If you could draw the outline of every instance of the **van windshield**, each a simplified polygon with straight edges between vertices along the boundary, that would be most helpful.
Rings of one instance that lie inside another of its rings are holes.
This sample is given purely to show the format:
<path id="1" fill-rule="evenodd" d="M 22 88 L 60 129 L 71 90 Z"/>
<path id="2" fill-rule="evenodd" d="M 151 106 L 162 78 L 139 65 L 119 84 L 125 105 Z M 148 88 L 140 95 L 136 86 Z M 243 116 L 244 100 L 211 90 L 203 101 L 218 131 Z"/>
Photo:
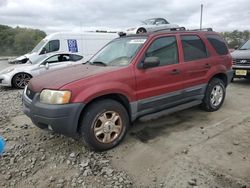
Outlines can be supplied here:
<path id="1" fill-rule="evenodd" d="M 247 41 L 247 42 L 242 45 L 239 49 L 240 50 L 250 50 L 250 40 Z"/>
<path id="2" fill-rule="evenodd" d="M 92 59 L 88 62 L 93 65 L 112 66 L 125 66 L 129 64 L 140 48 L 145 42 L 147 38 L 145 37 L 127 37 L 123 38 L 119 38 L 114 40 L 107 45 L 94 56 L 93 55 Z"/>
<path id="3" fill-rule="evenodd" d="M 31 52 L 33 52 L 31 53 L 38 52 L 36 53 L 40 52 L 41 49 L 47 41 L 47 40 L 44 39 L 40 41 Z"/>

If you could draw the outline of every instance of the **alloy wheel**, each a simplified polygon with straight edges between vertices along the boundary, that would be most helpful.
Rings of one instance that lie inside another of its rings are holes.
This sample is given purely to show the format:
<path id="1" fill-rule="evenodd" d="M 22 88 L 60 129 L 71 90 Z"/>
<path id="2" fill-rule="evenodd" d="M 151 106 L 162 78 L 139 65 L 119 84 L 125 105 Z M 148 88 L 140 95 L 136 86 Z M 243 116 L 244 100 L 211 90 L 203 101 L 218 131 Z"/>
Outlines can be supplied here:
<path id="1" fill-rule="evenodd" d="M 106 111 L 98 116 L 95 121 L 94 124 L 94 134 L 97 140 L 100 142 L 105 144 L 113 142 L 116 138 L 118 138 L 122 131 L 123 127 L 122 121 L 120 115 L 117 113 L 113 111 Z"/>

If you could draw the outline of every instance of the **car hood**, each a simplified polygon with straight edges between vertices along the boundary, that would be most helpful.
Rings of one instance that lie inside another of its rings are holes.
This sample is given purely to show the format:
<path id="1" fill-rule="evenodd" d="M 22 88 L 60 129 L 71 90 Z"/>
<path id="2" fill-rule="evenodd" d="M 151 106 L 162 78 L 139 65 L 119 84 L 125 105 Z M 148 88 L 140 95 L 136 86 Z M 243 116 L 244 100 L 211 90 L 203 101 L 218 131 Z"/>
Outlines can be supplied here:
<path id="1" fill-rule="evenodd" d="M 236 50 L 231 53 L 233 59 L 250 59 L 250 50 Z"/>
<path id="2" fill-rule="evenodd" d="M 53 89 L 57 90 L 66 85 L 72 82 L 83 79 L 93 76 L 99 75 L 115 70 L 122 68 L 120 67 L 116 67 L 112 66 L 106 67 L 92 65 L 86 64 L 85 65 L 81 64 L 82 65 L 77 65 L 58 70 L 49 72 L 38 76 L 31 79 L 29 83 L 28 87 L 35 92 L 42 92 L 40 91 L 46 88 L 49 89 Z"/>

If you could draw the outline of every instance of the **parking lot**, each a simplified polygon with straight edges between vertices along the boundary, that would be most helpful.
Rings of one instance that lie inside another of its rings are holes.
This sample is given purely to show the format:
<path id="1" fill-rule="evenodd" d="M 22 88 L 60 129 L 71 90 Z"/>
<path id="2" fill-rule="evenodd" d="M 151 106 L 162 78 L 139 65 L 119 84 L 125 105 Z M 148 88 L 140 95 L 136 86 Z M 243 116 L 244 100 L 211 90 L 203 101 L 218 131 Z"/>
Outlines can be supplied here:
<path id="1" fill-rule="evenodd" d="M 219 111 L 211 113 L 203 111 L 198 107 L 183 111 L 155 120 L 144 122 L 137 120 L 132 127 L 122 144 L 108 152 L 98 153 L 90 151 L 83 146 L 80 140 L 75 140 L 36 128 L 28 118 L 21 111 L 21 97 L 22 90 L 16 90 L 9 88 L 0 88 L 0 102 L 1 106 L 0 117 L 0 133 L 7 141 L 7 146 L 5 154 L 0 160 L 0 187 L 85 187 L 193 187 L 250 187 L 250 96 L 249 91 L 250 81 L 237 79 L 227 89 L 227 94 L 224 105 Z M 0 65 L 0 70 L 9 65 L 2 61 Z"/>

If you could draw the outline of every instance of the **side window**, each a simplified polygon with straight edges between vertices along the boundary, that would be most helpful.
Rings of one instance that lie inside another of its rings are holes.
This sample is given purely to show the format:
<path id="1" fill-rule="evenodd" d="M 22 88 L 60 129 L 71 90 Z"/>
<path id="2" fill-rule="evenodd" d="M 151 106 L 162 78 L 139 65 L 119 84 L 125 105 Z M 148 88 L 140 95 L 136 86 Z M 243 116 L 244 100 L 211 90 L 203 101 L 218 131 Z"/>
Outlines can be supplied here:
<path id="1" fill-rule="evenodd" d="M 51 52 L 58 51 L 60 47 L 60 43 L 59 40 L 51 40 L 53 41 L 49 41 L 44 47 L 41 53 L 41 54 L 50 53 Z"/>
<path id="2" fill-rule="evenodd" d="M 161 37 L 163 38 L 156 39 L 150 46 L 147 51 L 145 55 L 145 57 L 158 57 L 160 61 L 160 66 L 174 64 L 178 63 L 178 51 L 176 39 L 175 37 Z"/>
<path id="3" fill-rule="evenodd" d="M 59 62 L 58 57 L 60 55 L 57 55 L 53 56 L 49 58 L 44 62 L 46 63 L 50 63 L 48 64 L 54 63 L 58 63 Z"/>
<path id="4" fill-rule="evenodd" d="M 184 56 L 184 60 L 185 62 L 195 60 L 202 59 L 208 57 L 207 49 L 206 49 L 205 45 L 201 39 L 198 36 L 194 35 L 184 35 L 186 36 L 181 36 L 182 45 Z"/>
<path id="5" fill-rule="evenodd" d="M 72 54 L 69 55 L 70 61 L 78 61 L 82 59 L 83 57 L 83 56 Z"/>
<path id="6" fill-rule="evenodd" d="M 59 54 L 61 55 L 56 55 L 49 58 L 44 62 L 46 63 L 50 63 L 48 64 L 57 63 L 63 62 L 70 61 L 70 59 L 69 55 L 65 54 Z"/>
<path id="7" fill-rule="evenodd" d="M 51 52 L 58 51 L 60 47 L 60 46 L 59 42 L 60 44 L 59 40 L 53 40 L 49 42 L 49 52 Z"/>
<path id="8" fill-rule="evenodd" d="M 168 24 L 166 20 L 162 19 L 158 19 L 157 18 L 156 23 L 161 24 Z"/>
<path id="9" fill-rule="evenodd" d="M 219 55 L 224 55 L 228 54 L 228 49 L 226 45 L 224 40 L 220 37 L 217 35 L 207 35 L 207 38 L 209 42 L 213 47 Z"/>

